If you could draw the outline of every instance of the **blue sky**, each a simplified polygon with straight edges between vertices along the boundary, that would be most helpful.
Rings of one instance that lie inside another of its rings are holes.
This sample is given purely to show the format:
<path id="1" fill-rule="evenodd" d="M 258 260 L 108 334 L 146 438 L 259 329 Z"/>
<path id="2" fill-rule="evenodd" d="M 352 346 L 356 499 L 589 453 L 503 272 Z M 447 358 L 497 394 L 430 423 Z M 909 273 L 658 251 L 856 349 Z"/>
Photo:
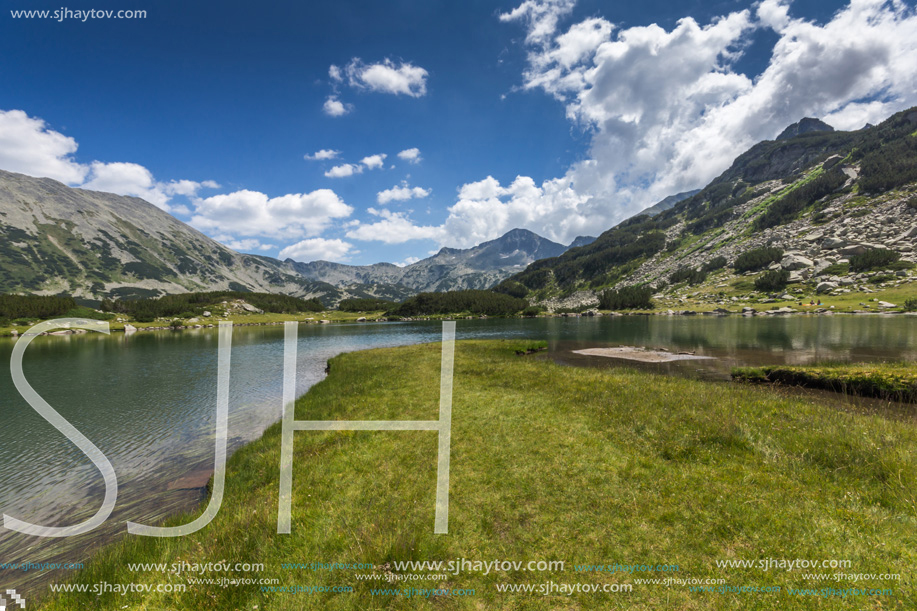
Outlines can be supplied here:
<path id="1" fill-rule="evenodd" d="M 68 9 L 146 10 L 145 19 L 16 18 L 8 11 L 0 15 L 0 168 L 54 178 L 72 185 L 143 197 L 233 248 L 274 256 L 362 263 L 412 261 L 446 246 L 468 247 L 521 226 L 566 244 L 578 235 L 596 234 L 671 193 L 701 186 L 724 170 L 737 154 L 803 116 L 819 116 L 838 128 L 855 129 L 917 103 L 917 23 L 912 4 L 877 0 L 724 2 L 517 0 L 513 2 L 241 2 L 95 1 Z M 10 10 L 61 10 L 61 2 L 12 0 Z"/>

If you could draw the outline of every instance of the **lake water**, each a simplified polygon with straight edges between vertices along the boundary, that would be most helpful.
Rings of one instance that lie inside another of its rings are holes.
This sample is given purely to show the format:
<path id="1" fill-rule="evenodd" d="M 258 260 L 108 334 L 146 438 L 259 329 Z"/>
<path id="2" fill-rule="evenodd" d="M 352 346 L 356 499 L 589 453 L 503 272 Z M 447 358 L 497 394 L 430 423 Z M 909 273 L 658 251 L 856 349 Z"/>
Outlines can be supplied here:
<path id="1" fill-rule="evenodd" d="M 0 562 L 84 561 L 94 547 L 124 533 L 126 520 L 149 524 L 171 512 L 191 508 L 203 498 L 204 490 L 187 485 L 186 476 L 212 469 L 216 395 L 217 329 L 124 333 L 35 337 L 24 357 L 24 374 L 37 392 L 104 452 L 113 464 L 119 483 L 118 507 L 103 527 L 85 535 L 63 539 L 36 538 L 0 529 Z M 627 317 L 458 320 L 456 338 L 528 338 L 549 340 L 549 357 L 568 364 L 610 364 L 610 360 L 570 355 L 572 349 L 599 346 L 630 345 L 689 352 L 716 357 L 713 361 L 690 361 L 651 368 L 724 378 L 733 364 L 802 363 L 830 360 L 917 360 L 917 318 L 904 316 L 710 317 L 631 316 Z M 77 523 L 96 512 L 105 489 L 99 471 L 64 437 L 33 411 L 13 387 L 8 364 L 15 339 L 0 339 L 0 512 L 31 522 L 59 526 Z M 230 451 L 255 438 L 280 417 L 283 349 L 283 326 L 235 327 L 232 350 L 229 438 Z M 436 322 L 299 326 L 297 389 L 301 394 L 324 376 L 326 360 L 341 352 L 440 340 L 441 324 Z M 2 585 L 29 590 L 48 580 L 48 573 L 0 570 Z"/>

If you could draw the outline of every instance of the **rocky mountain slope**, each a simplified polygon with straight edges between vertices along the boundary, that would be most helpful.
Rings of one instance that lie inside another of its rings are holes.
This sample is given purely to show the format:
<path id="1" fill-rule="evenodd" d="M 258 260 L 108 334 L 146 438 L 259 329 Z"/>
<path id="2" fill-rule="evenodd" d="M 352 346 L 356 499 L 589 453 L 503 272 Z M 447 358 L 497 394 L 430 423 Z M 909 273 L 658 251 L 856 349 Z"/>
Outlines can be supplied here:
<path id="1" fill-rule="evenodd" d="M 807 117 L 789 126 L 776 137 L 777 141 L 790 139 L 800 135 L 816 132 L 830 132 L 834 131 L 833 127 L 816 118 L 811 118 Z"/>
<path id="2" fill-rule="evenodd" d="M 20 292 L 40 294 L 64 293 L 86 299 L 149 297 L 168 293 L 217 290 L 245 290 L 282 293 L 300 297 L 319 297 L 330 300 L 340 299 L 345 294 L 328 284 L 305 279 L 284 269 L 281 263 L 270 258 L 236 253 L 141 199 L 71 188 L 53 180 L 0 171 L 0 292 Z"/>
<path id="3" fill-rule="evenodd" d="M 591 245 L 534 264 L 497 288 L 555 308 L 597 304 L 601 290 L 639 285 L 652 288 L 658 303 L 676 305 L 704 295 L 713 303 L 765 301 L 842 296 L 917 286 L 912 268 L 917 246 L 917 108 L 896 114 L 879 125 L 854 132 L 829 131 L 822 128 L 779 140 L 761 142 L 737 159 L 730 168 L 699 193 L 654 216 L 639 215 L 605 232 Z M 779 259 L 752 270 L 736 270 L 735 261 L 745 252 L 768 246 L 780 254 Z M 752 285 L 766 271 L 787 271 L 787 287 L 767 292 Z M 865 268 L 850 265 L 853 257 L 876 250 L 889 264 Z"/>
<path id="4" fill-rule="evenodd" d="M 656 204 L 642 211 L 634 216 L 646 215 L 653 216 L 670 209 L 680 202 L 697 194 L 701 190 L 697 189 L 668 196 Z"/>

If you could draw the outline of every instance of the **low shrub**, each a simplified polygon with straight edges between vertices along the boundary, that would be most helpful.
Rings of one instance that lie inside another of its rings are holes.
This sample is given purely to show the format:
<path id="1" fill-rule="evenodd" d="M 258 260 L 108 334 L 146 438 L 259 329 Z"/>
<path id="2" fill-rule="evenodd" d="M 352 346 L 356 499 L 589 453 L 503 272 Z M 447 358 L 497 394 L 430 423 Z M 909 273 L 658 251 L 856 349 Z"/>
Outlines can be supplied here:
<path id="1" fill-rule="evenodd" d="M 790 273 L 786 270 L 769 270 L 754 280 L 755 289 L 762 292 L 777 292 L 785 289 L 789 281 Z"/>
<path id="2" fill-rule="evenodd" d="M 632 309 L 652 309 L 653 305 L 651 298 L 653 292 L 651 288 L 644 286 L 630 286 L 615 290 L 611 289 L 607 290 L 600 295 L 599 308 L 607 310 Z"/>
<path id="3" fill-rule="evenodd" d="M 707 272 L 705 271 L 692 268 L 683 267 L 670 274 L 669 281 L 672 284 L 676 284 L 687 281 L 690 285 L 696 285 L 701 283 L 707 278 Z"/>
<path id="4" fill-rule="evenodd" d="M 735 261 L 733 266 L 737 274 L 762 269 L 775 262 L 780 261 L 783 256 L 783 250 L 775 247 L 762 247 L 747 251 L 739 256 Z"/>
<path id="5" fill-rule="evenodd" d="M 821 271 L 819 275 L 835 275 L 839 276 L 848 274 L 850 270 L 850 266 L 849 263 L 842 263 L 840 264 L 833 264 L 825 268 Z"/>
<path id="6" fill-rule="evenodd" d="M 870 249 L 860 255 L 855 255 L 850 258 L 850 268 L 852 271 L 859 272 L 879 268 L 884 268 L 897 262 L 900 258 L 900 254 L 894 251 L 886 249 Z"/>
<path id="7" fill-rule="evenodd" d="M 706 272 L 710 272 L 718 270 L 724 268 L 727 264 L 727 259 L 721 255 L 714 258 L 707 262 L 701 267 L 701 271 Z"/>

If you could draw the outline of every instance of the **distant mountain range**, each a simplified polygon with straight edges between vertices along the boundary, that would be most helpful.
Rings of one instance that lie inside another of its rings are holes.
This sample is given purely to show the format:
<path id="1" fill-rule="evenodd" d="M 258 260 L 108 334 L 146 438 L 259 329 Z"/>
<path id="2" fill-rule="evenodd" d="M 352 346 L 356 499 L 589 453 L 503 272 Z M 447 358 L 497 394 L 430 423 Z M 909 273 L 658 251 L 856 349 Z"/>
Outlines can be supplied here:
<path id="1" fill-rule="evenodd" d="M 640 278 L 646 282 L 675 263 L 686 261 L 679 242 L 689 244 L 695 259 L 712 248 L 706 246 L 697 254 L 697 245 L 712 235 L 742 249 L 760 240 L 760 232 L 748 235 L 748 228 L 778 195 L 812 180 L 818 164 L 834 156 L 845 161 L 831 175 L 844 171 L 865 192 L 890 171 L 894 180 L 917 170 L 910 166 L 915 110 L 910 110 L 880 125 L 855 132 L 837 132 L 820 120 L 807 118 L 786 128 L 776 140 L 761 142 L 736 159 L 732 166 L 703 190 L 675 194 L 597 237 L 579 236 L 568 247 L 521 228 L 469 249 L 443 248 L 433 256 L 403 267 L 388 263 L 359 266 L 323 261 L 305 263 L 237 253 L 141 199 L 68 187 L 51 179 L 30 177 L 0 170 L 0 291 L 71 295 L 88 300 L 146 297 L 187 291 L 232 290 L 271 292 L 319 298 L 329 306 L 347 297 L 377 297 L 398 301 L 419 292 L 490 288 L 511 277 L 538 299 L 573 289 L 592 289 Z M 781 226 L 803 211 L 793 211 L 768 234 L 771 242 L 780 238 Z"/>
<path id="2" fill-rule="evenodd" d="M 404 267 L 385 262 L 361 267 L 324 261 L 305 263 L 234 252 L 142 199 L 72 188 L 47 178 L 35 178 L 0 170 L 0 292 L 65 293 L 90 300 L 145 297 L 178 292 L 213 290 L 244 290 L 282 293 L 304 297 L 318 297 L 329 305 L 347 297 L 377 297 L 398 300 L 419 292 L 474 288 L 483 290 L 524 269 L 535 260 L 558 256 L 569 248 L 524 229 L 514 229 L 503 236 L 469 249 L 442 248 L 436 255 Z M 573 245 L 586 245 L 596 238 L 580 236 Z"/>
<path id="3" fill-rule="evenodd" d="M 486 289 L 515 273 L 522 271 L 535 260 L 557 256 L 566 251 L 567 247 L 542 237 L 526 229 L 514 229 L 502 236 L 469 249 L 442 248 L 436 255 L 403 267 L 385 263 L 363 266 L 354 266 L 323 261 L 300 263 L 288 259 L 284 264 L 302 277 L 339 286 L 358 284 L 377 285 L 393 292 L 401 290 L 409 294 L 420 292 L 434 292 L 463 289 Z"/>

